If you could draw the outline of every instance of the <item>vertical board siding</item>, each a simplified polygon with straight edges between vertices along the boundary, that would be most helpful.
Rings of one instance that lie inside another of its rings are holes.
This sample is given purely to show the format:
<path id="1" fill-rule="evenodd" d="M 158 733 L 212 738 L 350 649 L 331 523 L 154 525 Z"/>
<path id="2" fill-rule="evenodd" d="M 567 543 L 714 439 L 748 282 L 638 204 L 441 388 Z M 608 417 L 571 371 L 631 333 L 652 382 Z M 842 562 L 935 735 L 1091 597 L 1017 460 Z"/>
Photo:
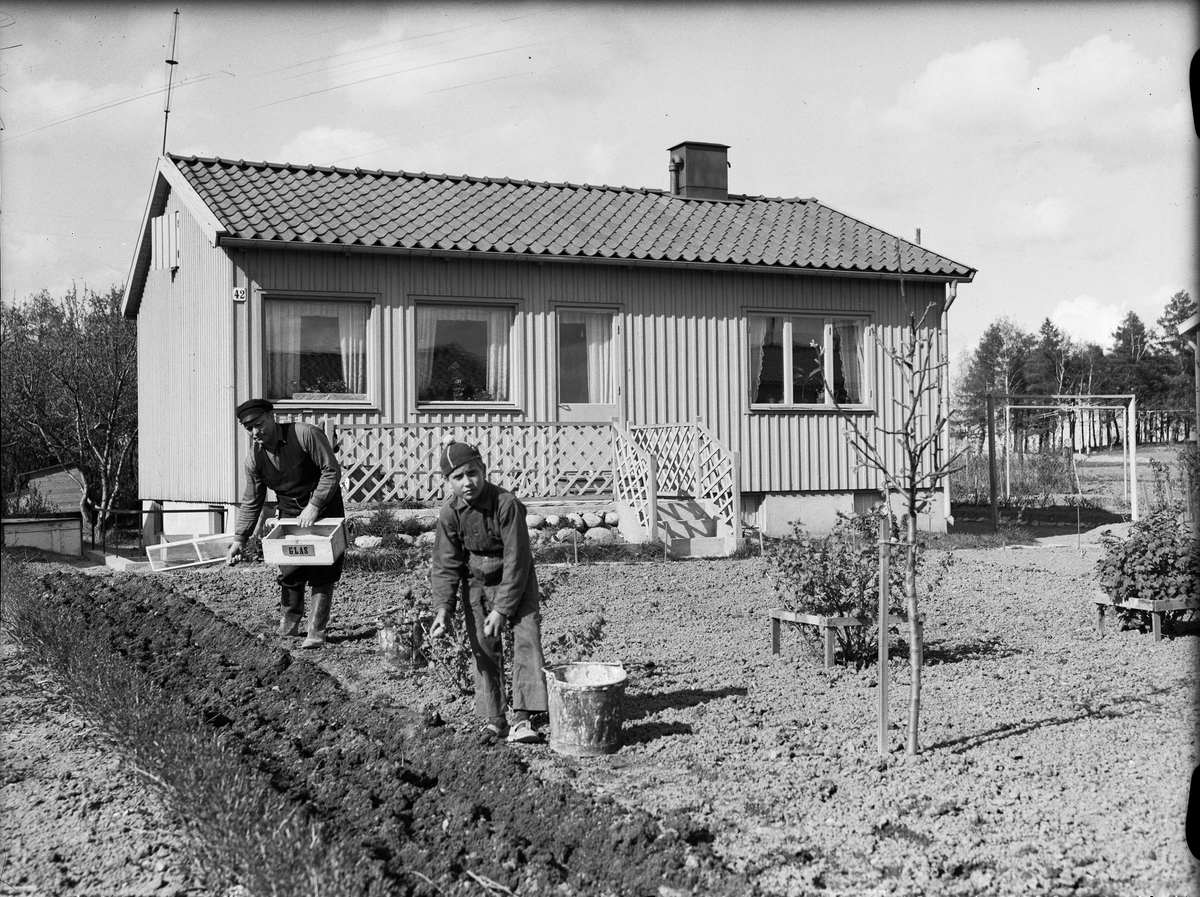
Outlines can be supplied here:
<path id="1" fill-rule="evenodd" d="M 230 447 L 236 440 L 238 457 L 247 448 L 232 422 L 195 451 L 195 469 L 169 471 L 155 456 L 169 457 L 179 433 L 191 433 L 195 420 L 222 421 L 236 401 L 262 393 L 262 295 L 288 292 L 374 296 L 371 408 L 304 409 L 298 416 L 316 420 L 328 416 L 342 426 L 396 422 L 468 424 L 497 420 L 548 421 L 557 417 L 556 305 L 616 307 L 615 378 L 628 423 L 635 425 L 678 423 L 699 417 L 730 450 L 741 452 L 741 489 L 750 492 L 845 491 L 877 487 L 874 476 L 862 471 L 849 443 L 849 427 L 832 412 L 749 412 L 746 309 L 787 312 L 857 312 L 871 315 L 872 332 L 888 346 L 898 349 L 906 315 L 895 280 L 680 270 L 664 267 L 460 260 L 416 256 L 279 250 L 234 251 L 248 287 L 249 300 L 238 308 L 238 389 L 221 392 L 209 384 L 232 382 L 233 272 L 222 251 L 209 248 L 185 212 L 182 218 L 183 264 L 173 283 L 169 271 L 151 271 L 139 323 L 143 336 L 142 456 L 144 492 L 150 498 L 169 485 L 199 499 L 214 499 L 213 483 L 221 484 L 222 497 L 232 496 Z M 506 300 L 517 306 L 513 335 L 514 411 L 423 411 L 414 406 L 415 303 L 419 297 Z M 867 338 L 874 411 L 857 417 L 863 429 L 894 428 L 900 420 L 889 394 L 897 379 L 873 335 Z M 943 300 L 942 284 L 905 284 L 909 308 Z M 885 455 L 895 465 L 898 449 L 889 444 Z M 165 380 L 188 385 L 167 388 Z"/>
<path id="2" fill-rule="evenodd" d="M 215 502 L 230 500 L 235 488 L 229 459 L 236 423 L 232 418 L 233 359 L 231 333 L 233 324 L 232 267 L 225 253 L 211 246 L 186 208 L 172 194 L 167 197 L 162 219 L 171 226 L 158 239 L 165 249 L 174 244 L 174 225 L 178 215 L 178 269 L 173 272 L 169 266 L 148 271 L 144 297 L 138 315 L 139 421 L 139 490 L 141 498 Z"/>

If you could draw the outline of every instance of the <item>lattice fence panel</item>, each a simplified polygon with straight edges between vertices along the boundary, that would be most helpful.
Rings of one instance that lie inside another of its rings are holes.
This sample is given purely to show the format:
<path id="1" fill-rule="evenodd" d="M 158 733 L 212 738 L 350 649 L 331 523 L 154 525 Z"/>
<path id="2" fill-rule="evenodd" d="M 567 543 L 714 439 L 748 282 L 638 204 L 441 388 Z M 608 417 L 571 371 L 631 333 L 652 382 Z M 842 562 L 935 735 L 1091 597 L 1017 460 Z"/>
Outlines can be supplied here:
<path id="1" fill-rule="evenodd" d="M 691 424 L 664 426 L 631 427 L 630 432 L 636 443 L 658 460 L 658 486 L 660 495 L 685 495 L 700 497 L 696 480 L 695 447 L 695 431 Z"/>
<path id="2" fill-rule="evenodd" d="M 613 489 L 612 440 L 609 424 L 508 423 L 476 424 L 355 425 L 337 428 L 337 449 L 343 469 L 343 487 L 347 501 L 354 503 L 408 501 L 437 504 L 449 495 L 438 466 L 443 437 L 448 434 L 479 447 L 492 480 L 526 498 L 611 497 Z"/>
<path id="3" fill-rule="evenodd" d="M 638 523 L 647 534 L 652 534 L 655 527 L 651 508 L 655 494 L 650 456 L 639 448 L 626 432 L 614 427 L 613 439 L 614 473 L 614 491 L 616 499 L 634 508 Z"/>

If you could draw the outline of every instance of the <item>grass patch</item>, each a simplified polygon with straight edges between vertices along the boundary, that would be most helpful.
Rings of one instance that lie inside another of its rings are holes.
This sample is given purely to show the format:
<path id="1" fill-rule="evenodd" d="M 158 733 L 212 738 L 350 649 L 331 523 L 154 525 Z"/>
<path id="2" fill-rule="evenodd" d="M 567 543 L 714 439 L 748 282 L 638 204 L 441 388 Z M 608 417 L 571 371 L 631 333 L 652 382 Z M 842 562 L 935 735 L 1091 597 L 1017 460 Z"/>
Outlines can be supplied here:
<path id="1" fill-rule="evenodd" d="M 187 706 L 156 685 L 152 671 L 138 670 L 102 631 L 91 628 L 61 595 L 43 591 L 24 564 L 6 552 L 0 575 L 4 598 L 2 624 L 5 632 L 29 654 L 31 659 L 59 679 L 75 704 L 129 760 L 150 786 L 158 789 L 180 819 L 207 887 L 217 894 L 237 882 L 257 897 L 272 895 L 363 894 L 374 891 L 365 879 L 364 859 L 356 849 L 337 840 L 307 816 L 302 806 L 294 805 L 272 790 L 264 775 L 251 768 L 223 744 L 217 731 L 196 717 Z"/>

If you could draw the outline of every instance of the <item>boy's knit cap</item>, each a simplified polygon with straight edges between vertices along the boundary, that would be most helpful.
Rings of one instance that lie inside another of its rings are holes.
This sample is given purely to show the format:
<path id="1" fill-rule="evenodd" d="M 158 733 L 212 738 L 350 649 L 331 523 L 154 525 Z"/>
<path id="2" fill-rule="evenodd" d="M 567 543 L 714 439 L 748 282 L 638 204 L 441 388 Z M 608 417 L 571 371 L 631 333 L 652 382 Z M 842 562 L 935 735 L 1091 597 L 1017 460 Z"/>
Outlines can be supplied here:
<path id="1" fill-rule="evenodd" d="M 477 449 L 466 443 L 457 442 L 453 436 L 448 436 L 444 441 L 444 445 L 440 458 L 440 468 L 443 475 L 448 476 L 455 470 L 472 461 L 479 461 L 482 465 L 482 459 Z"/>

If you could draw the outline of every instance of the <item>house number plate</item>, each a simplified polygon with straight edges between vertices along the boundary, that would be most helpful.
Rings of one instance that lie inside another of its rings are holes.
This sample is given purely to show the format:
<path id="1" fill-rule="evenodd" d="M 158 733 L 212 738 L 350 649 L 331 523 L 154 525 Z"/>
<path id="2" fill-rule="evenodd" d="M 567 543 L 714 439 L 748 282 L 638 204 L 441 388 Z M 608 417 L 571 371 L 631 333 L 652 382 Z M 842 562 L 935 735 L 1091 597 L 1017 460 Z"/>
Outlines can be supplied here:
<path id="1" fill-rule="evenodd" d="M 289 545 L 283 546 L 285 554 L 292 556 L 301 556 L 310 557 L 314 556 L 314 546 L 310 545 Z"/>

